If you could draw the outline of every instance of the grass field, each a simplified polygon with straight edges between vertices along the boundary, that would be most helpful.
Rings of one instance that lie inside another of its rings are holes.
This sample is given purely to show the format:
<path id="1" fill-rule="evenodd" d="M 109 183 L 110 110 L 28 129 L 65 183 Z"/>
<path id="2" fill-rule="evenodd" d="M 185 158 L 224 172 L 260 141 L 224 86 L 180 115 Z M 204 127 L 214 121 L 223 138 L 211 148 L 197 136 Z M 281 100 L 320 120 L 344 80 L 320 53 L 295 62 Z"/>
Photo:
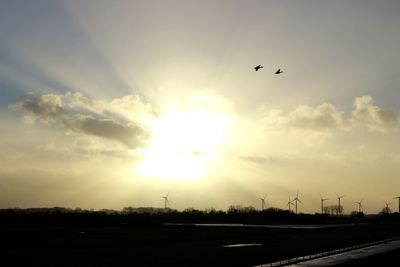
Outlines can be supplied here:
<path id="1" fill-rule="evenodd" d="M 400 225 L 392 223 L 379 223 L 320 229 L 280 229 L 258 228 L 200 227 L 192 226 L 162 226 L 142 227 L 126 225 L 114 226 L 88 226 L 52 224 L 0 224 L 1 259 L 14 265 L 69 266 L 251 266 L 259 264 L 333 249 L 391 237 L 400 236 Z M 221 246 L 240 243 L 259 243 L 263 246 L 226 248 Z"/>

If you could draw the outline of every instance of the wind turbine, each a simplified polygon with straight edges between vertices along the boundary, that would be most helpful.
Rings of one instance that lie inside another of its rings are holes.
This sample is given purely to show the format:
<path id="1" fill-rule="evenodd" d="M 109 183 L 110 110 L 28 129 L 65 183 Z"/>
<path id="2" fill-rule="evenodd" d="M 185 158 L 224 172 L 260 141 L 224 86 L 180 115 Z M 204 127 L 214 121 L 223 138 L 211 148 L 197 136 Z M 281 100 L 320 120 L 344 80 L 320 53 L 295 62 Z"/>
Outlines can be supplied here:
<path id="1" fill-rule="evenodd" d="M 360 214 L 363 209 L 362 204 L 363 198 L 361 201 L 357 202 L 354 203 L 358 204 L 358 211 Z"/>
<path id="2" fill-rule="evenodd" d="M 342 212 L 342 210 L 340 202 L 341 198 L 345 197 L 343 196 L 345 195 L 339 196 L 337 194 L 338 202 L 338 214 L 341 214 Z"/>
<path id="3" fill-rule="evenodd" d="M 321 214 L 324 214 L 324 201 L 329 200 L 327 199 L 322 197 L 322 195 L 320 195 L 321 199 Z"/>
<path id="4" fill-rule="evenodd" d="M 288 200 L 287 205 L 289 208 L 289 214 L 291 211 L 291 205 L 295 205 L 293 204 L 293 200 L 290 199 L 290 195 L 289 198 L 289 202 Z"/>
<path id="5" fill-rule="evenodd" d="M 164 199 L 164 208 L 166 209 L 167 208 L 167 204 L 169 204 L 168 197 L 169 193 L 167 193 L 167 195 L 161 197 Z"/>
<path id="6" fill-rule="evenodd" d="M 393 203 L 389 202 L 391 203 L 387 203 L 386 201 L 384 201 L 386 206 L 386 208 L 385 208 L 387 213 L 390 213 L 390 209 L 389 206 Z"/>
<path id="7" fill-rule="evenodd" d="M 261 208 L 262 206 L 261 211 L 263 211 L 265 207 L 265 200 L 266 196 L 265 194 L 263 198 L 259 198 L 261 201 Z"/>
<path id="8" fill-rule="evenodd" d="M 296 196 L 293 200 L 294 202 L 295 200 L 295 212 L 297 215 L 297 204 L 299 201 L 302 205 L 303 204 L 299 198 L 298 197 L 298 190 Z"/>
<path id="9" fill-rule="evenodd" d="M 400 215 L 400 196 L 392 198 L 394 199 L 398 199 L 398 211 Z"/>

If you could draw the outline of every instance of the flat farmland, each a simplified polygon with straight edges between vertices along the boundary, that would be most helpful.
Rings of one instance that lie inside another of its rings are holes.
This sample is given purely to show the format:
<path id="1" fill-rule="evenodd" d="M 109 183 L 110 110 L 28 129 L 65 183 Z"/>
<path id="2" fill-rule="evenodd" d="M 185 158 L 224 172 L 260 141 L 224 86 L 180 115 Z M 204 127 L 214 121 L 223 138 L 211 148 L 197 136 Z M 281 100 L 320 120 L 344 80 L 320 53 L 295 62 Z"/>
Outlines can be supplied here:
<path id="1" fill-rule="evenodd" d="M 148 227 L 130 226 L 129 224 L 105 226 L 46 224 L 16 224 L 0 224 L 1 259 L 15 265 L 70 266 L 250 266 L 349 246 L 400 236 L 400 224 L 394 223 L 382 223 L 353 225 L 313 229 L 300 229 L 244 227 L 237 227 L 178 225 L 160 225 Z M 261 244 L 256 246 L 238 247 L 223 247 L 237 244 Z"/>

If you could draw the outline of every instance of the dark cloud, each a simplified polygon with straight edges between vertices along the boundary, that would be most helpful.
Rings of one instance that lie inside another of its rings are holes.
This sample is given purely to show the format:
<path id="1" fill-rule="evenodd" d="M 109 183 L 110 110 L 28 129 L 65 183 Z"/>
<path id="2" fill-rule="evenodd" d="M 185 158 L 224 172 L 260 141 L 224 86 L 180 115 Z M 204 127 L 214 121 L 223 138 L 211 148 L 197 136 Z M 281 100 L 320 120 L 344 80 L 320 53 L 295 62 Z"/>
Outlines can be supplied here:
<path id="1" fill-rule="evenodd" d="M 41 97 L 37 97 L 32 95 L 28 95 L 17 102 L 13 107 L 20 109 L 29 113 L 35 116 L 35 120 L 38 120 L 44 123 L 47 122 L 51 122 L 57 120 L 65 113 L 61 105 L 60 97 L 56 95 L 45 95 Z"/>
<path id="2" fill-rule="evenodd" d="M 283 158 L 272 156 L 268 157 L 264 157 L 252 155 L 248 155 L 244 156 L 239 156 L 238 158 L 243 161 L 251 162 L 251 163 L 263 165 L 264 164 L 276 164 L 281 163 L 283 162 Z"/>
<path id="3" fill-rule="evenodd" d="M 267 161 L 267 159 L 263 157 L 253 156 L 240 156 L 239 159 L 246 161 L 247 161 L 258 164 L 265 164 Z"/>
<path id="4" fill-rule="evenodd" d="M 101 114 L 93 114 L 92 102 L 85 101 L 89 105 L 85 110 L 81 101 L 79 108 L 72 105 L 64 105 L 63 100 L 63 96 L 59 95 L 49 94 L 38 97 L 30 95 L 20 100 L 12 106 L 14 108 L 23 111 L 32 123 L 36 122 L 60 126 L 74 132 L 86 134 L 120 142 L 131 148 L 139 147 L 144 145 L 144 141 L 149 137 L 149 132 L 138 123 L 132 121 L 124 123 L 117 121 L 118 116 L 115 118 Z M 110 115 L 105 109 L 104 113 Z"/>
<path id="5" fill-rule="evenodd" d="M 89 134 L 121 142 L 131 147 L 141 146 L 141 141 L 147 137 L 148 135 L 143 128 L 135 125 L 125 126 L 127 125 L 122 125 L 110 120 L 88 118 L 84 118 L 79 121 L 79 129 L 88 134 Z"/>

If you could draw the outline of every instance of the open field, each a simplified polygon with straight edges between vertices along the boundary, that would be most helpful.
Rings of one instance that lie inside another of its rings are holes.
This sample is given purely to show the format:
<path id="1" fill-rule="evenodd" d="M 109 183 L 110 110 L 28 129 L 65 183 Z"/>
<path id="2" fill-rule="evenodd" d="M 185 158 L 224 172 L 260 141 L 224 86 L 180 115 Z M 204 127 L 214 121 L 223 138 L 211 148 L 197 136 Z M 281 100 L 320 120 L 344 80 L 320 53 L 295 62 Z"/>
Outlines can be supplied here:
<path id="1" fill-rule="evenodd" d="M 14 264 L 32 264 L 44 266 L 195 266 L 250 266 L 338 248 L 391 237 L 400 236 L 400 224 L 394 223 L 383 223 L 365 224 L 316 229 L 278 229 L 249 227 L 203 227 L 186 225 L 180 226 L 152 226 L 146 227 L 132 226 L 128 224 L 102 226 L 50 224 L 4 224 L 0 224 L 1 248 L 1 258 Z M 260 246 L 238 247 L 225 248 L 223 245 L 250 243 L 263 244 Z"/>

